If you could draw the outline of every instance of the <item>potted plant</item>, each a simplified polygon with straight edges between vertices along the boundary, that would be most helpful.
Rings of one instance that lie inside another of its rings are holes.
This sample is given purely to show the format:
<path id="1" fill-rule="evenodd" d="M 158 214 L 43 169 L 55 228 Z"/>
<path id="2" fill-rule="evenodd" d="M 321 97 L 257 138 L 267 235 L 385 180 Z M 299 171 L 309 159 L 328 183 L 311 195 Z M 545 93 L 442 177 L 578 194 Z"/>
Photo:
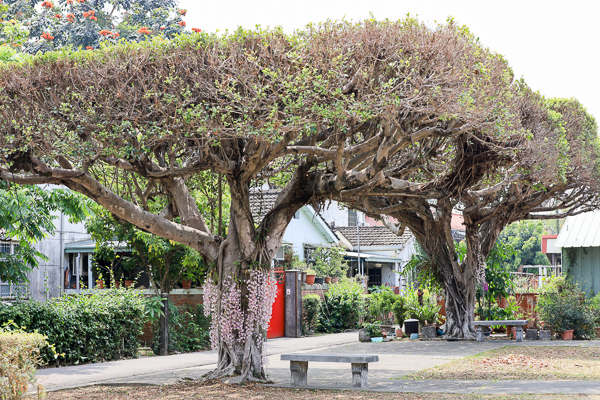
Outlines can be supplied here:
<path id="1" fill-rule="evenodd" d="M 103 279 L 98 279 L 96 282 L 96 288 L 99 289 L 104 289 L 104 287 L 105 283 Z"/>
<path id="2" fill-rule="evenodd" d="M 308 285 L 312 285 L 315 283 L 316 273 L 313 269 L 309 268 L 307 268 L 306 271 L 306 284 Z"/>
<path id="3" fill-rule="evenodd" d="M 181 283 L 182 285 L 182 289 L 191 289 L 192 281 L 188 279 L 182 279 Z"/>
<path id="4" fill-rule="evenodd" d="M 403 337 L 403 332 L 402 330 L 405 319 L 405 316 L 407 309 L 404 298 L 399 296 L 396 302 L 392 306 L 392 312 L 399 327 L 396 330 L 396 337 Z"/>
<path id="5" fill-rule="evenodd" d="M 313 261 L 313 267 L 319 277 L 323 277 L 326 284 L 332 283 L 332 277 L 336 277 L 338 278 L 346 274 L 347 268 L 347 264 L 344 260 L 344 256 L 345 252 L 343 248 L 339 247 L 325 248 L 327 247 L 319 247 L 312 253 L 311 257 Z"/>
<path id="6" fill-rule="evenodd" d="M 563 340 L 571 340 L 575 337 L 584 338 L 592 336 L 595 333 L 593 328 L 595 324 L 593 308 L 590 304 L 585 302 L 585 294 L 580 291 L 577 285 L 570 282 L 567 282 L 557 287 L 556 291 L 552 291 L 541 294 L 538 298 L 537 310 L 541 320 L 555 332 L 559 333 Z"/>
<path id="7" fill-rule="evenodd" d="M 362 328 L 366 330 L 367 334 L 371 337 L 371 342 L 382 342 L 383 340 L 383 336 L 381 330 L 381 325 L 379 321 L 377 321 L 373 323 L 364 323 L 362 324 Z"/>

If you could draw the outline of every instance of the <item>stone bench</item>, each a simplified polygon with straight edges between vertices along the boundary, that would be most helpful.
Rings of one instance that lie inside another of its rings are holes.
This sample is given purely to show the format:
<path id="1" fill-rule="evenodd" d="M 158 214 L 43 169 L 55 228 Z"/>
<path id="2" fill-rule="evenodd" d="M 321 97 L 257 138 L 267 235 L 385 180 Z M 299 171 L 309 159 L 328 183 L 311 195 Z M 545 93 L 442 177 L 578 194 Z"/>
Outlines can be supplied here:
<path id="1" fill-rule="evenodd" d="M 516 342 L 523 342 L 523 326 L 528 324 L 528 320 L 492 320 L 490 321 L 474 321 L 473 324 L 476 330 L 476 340 L 480 342 L 484 341 L 484 334 L 482 328 L 484 326 L 509 325 L 516 327 Z"/>
<path id="2" fill-rule="evenodd" d="M 379 362 L 378 355 L 342 355 L 320 354 L 282 354 L 280 360 L 289 360 L 291 373 L 291 385 L 295 386 L 302 385 L 307 385 L 307 378 L 308 362 L 324 362 L 351 363 L 352 377 L 352 383 L 354 387 L 365 387 L 368 383 L 368 363 L 373 362 Z"/>

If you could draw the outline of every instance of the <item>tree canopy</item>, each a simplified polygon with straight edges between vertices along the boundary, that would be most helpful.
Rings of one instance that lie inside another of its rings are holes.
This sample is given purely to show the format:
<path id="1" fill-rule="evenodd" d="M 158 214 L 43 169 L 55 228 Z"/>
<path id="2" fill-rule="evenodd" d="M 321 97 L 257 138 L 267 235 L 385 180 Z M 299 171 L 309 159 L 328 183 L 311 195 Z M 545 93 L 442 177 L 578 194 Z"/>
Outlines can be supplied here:
<path id="1" fill-rule="evenodd" d="M 115 43 L 121 40 L 132 41 L 141 41 L 154 36 L 169 38 L 184 31 L 186 24 L 183 18 L 186 14 L 186 10 L 177 7 L 178 0 L 160 0 L 156 1 L 136 0 L 130 1 L 108 0 L 54 0 L 50 1 L 26 0 L 4 0 L 0 5 L 0 47 L 4 53 L 20 51 L 31 54 L 55 50 L 68 46 L 85 49 L 94 49 L 103 44 Z"/>
<path id="2" fill-rule="evenodd" d="M 400 21 L 326 22 L 289 35 L 280 30 L 237 31 L 226 35 L 196 33 L 164 42 L 158 38 L 138 43 L 121 43 L 98 50 L 50 52 L 8 67 L 0 66 L 0 140 L 0 179 L 22 183 L 58 183 L 84 194 L 120 218 L 146 231 L 197 249 L 211 267 L 211 298 L 218 302 L 219 318 L 213 318 L 213 339 L 219 343 L 219 367 L 215 377 L 239 372 L 242 377 L 264 377 L 260 357 L 270 284 L 265 274 L 291 218 L 305 203 L 319 205 L 331 198 L 376 216 L 391 215 L 412 229 L 426 251 L 437 244 L 450 269 L 443 270 L 448 282 L 466 285 L 474 279 L 475 269 L 461 270 L 444 224 L 455 205 L 463 204 L 467 229 L 473 229 L 500 215 L 535 215 L 553 198 L 569 207 L 594 194 L 598 144 L 594 122 L 575 101 L 550 102 L 515 78 L 505 59 L 481 45 L 468 29 L 451 20 L 432 29 L 412 18 Z M 229 227 L 221 236 L 211 231 L 190 189 L 197 175 L 208 171 L 222 175 L 230 196 Z M 271 209 L 260 217 L 253 215 L 249 197 L 269 182 L 282 188 Z M 448 313 L 458 313 L 466 298 L 446 284 Z M 474 259 L 482 242 L 471 234 L 467 258 Z M 467 317 L 451 333 L 456 336 L 470 331 Z M 524 196 L 531 199 L 524 208 L 517 208 Z M 149 203 L 162 201 L 163 208 L 152 209 Z"/>

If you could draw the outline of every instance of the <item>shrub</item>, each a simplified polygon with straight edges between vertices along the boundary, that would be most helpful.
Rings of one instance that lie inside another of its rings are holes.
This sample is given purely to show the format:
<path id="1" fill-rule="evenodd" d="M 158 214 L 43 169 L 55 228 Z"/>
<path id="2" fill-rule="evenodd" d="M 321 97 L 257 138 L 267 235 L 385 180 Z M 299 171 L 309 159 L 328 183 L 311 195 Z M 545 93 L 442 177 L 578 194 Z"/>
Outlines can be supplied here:
<path id="1" fill-rule="evenodd" d="M 205 316 L 202 305 L 187 305 L 178 307 L 169 301 L 169 343 L 168 347 L 170 353 L 184 353 L 205 350 L 210 348 L 210 318 Z M 159 331 L 159 323 L 157 321 L 153 323 L 153 335 L 152 348 L 155 354 L 159 354 L 159 342 L 160 338 Z"/>
<path id="2" fill-rule="evenodd" d="M 10 331 L 6 329 L 0 328 L 0 399 L 11 400 L 19 399 L 27 392 L 29 383 L 35 384 L 35 374 L 36 366 L 42 364 L 42 360 L 40 356 L 40 349 L 49 345 L 47 344 L 46 337 L 38 333 L 28 333 L 21 331 Z"/>
<path id="3" fill-rule="evenodd" d="M 394 303 L 392 307 L 392 312 L 395 318 L 396 323 L 398 324 L 401 329 L 403 325 L 406 318 L 406 313 L 408 310 L 405 303 L 405 299 L 399 295 L 397 299 Z"/>
<path id="4" fill-rule="evenodd" d="M 339 283 L 331 285 L 325 295 L 325 300 L 323 305 L 320 323 L 321 323 L 321 330 L 327 332 L 337 332 L 349 329 L 357 329 L 361 318 L 364 314 L 364 293 L 363 288 L 360 284 L 348 279 L 342 279 Z"/>
<path id="5" fill-rule="evenodd" d="M 593 311 L 589 303 L 585 303 L 585 295 L 576 284 L 567 281 L 557 285 L 555 291 L 549 291 L 540 295 L 538 298 L 537 310 L 542 320 L 552 329 L 558 332 L 569 330 L 574 330 L 575 337 L 580 338 L 590 338 L 594 333 L 593 328 L 595 324 Z"/>
<path id="6" fill-rule="evenodd" d="M 372 323 L 364 323 L 362 324 L 362 328 L 366 329 L 368 333 L 371 338 L 376 337 L 380 337 L 382 336 L 381 323 L 380 321 L 376 321 Z"/>
<path id="7" fill-rule="evenodd" d="M 395 294 L 392 288 L 385 286 L 372 287 L 372 292 L 369 296 L 369 319 L 381 321 L 384 323 L 389 324 L 393 323 L 391 316 L 393 309 L 393 307 L 397 300 L 401 298 L 401 296 Z"/>
<path id="8" fill-rule="evenodd" d="M 321 313 L 322 307 L 322 303 L 321 299 L 318 295 L 314 294 L 308 294 L 303 297 L 302 301 L 303 317 L 304 315 L 303 332 L 306 334 L 312 331 L 316 331 L 319 321 L 319 317 Z"/>
<path id="9" fill-rule="evenodd" d="M 134 290 L 110 290 L 90 295 L 76 295 L 52 299 L 45 302 L 29 301 L 17 303 L 11 306 L 0 306 L 0 325 L 12 320 L 28 332 L 37 332 L 46 336 L 49 343 L 53 344 L 60 355 L 57 359 L 52 349 L 47 346 L 41 350 L 41 356 L 47 364 L 75 364 L 97 362 L 126 358 L 137 357 L 139 343 L 138 338 L 142 331 L 144 316 L 144 299 L 141 292 Z"/>
<path id="10" fill-rule="evenodd" d="M 331 247 L 333 248 L 320 247 L 313 252 L 311 256 L 314 262 L 312 266 L 319 277 L 345 277 L 348 269 L 347 262 L 344 261 L 345 250 L 340 247 Z"/>
<path id="11" fill-rule="evenodd" d="M 405 295 L 407 309 L 406 316 L 410 318 L 419 320 L 419 322 L 432 324 L 440 318 L 438 314 L 440 307 L 437 303 L 437 298 L 436 294 L 427 289 L 423 289 L 422 306 L 419 302 L 416 290 L 410 291 Z"/>

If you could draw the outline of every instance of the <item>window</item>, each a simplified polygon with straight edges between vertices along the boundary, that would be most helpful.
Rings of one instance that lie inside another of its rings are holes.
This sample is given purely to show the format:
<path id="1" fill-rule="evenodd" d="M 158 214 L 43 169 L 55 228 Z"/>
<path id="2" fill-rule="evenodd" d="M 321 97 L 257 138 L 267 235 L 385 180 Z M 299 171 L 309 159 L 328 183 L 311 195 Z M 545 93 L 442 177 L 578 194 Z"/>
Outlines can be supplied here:
<path id="1" fill-rule="evenodd" d="M 24 285 L 18 285 L 12 284 L 5 282 L 0 281 L 0 298 L 15 297 L 22 294 L 26 294 L 26 289 Z M 8 241 L 0 241 L 0 260 L 3 259 L 3 254 L 11 255 L 15 253 L 18 248 L 18 244 Z"/>
<path id="2" fill-rule="evenodd" d="M 349 208 L 348 213 L 348 226 L 356 226 L 357 224 L 357 214 L 356 210 L 350 210 Z"/>
<path id="3" fill-rule="evenodd" d="M 316 247 L 311 245 L 304 244 L 304 261 L 309 265 L 313 263 L 314 261 L 312 257 L 313 252 L 316 250 Z"/>

